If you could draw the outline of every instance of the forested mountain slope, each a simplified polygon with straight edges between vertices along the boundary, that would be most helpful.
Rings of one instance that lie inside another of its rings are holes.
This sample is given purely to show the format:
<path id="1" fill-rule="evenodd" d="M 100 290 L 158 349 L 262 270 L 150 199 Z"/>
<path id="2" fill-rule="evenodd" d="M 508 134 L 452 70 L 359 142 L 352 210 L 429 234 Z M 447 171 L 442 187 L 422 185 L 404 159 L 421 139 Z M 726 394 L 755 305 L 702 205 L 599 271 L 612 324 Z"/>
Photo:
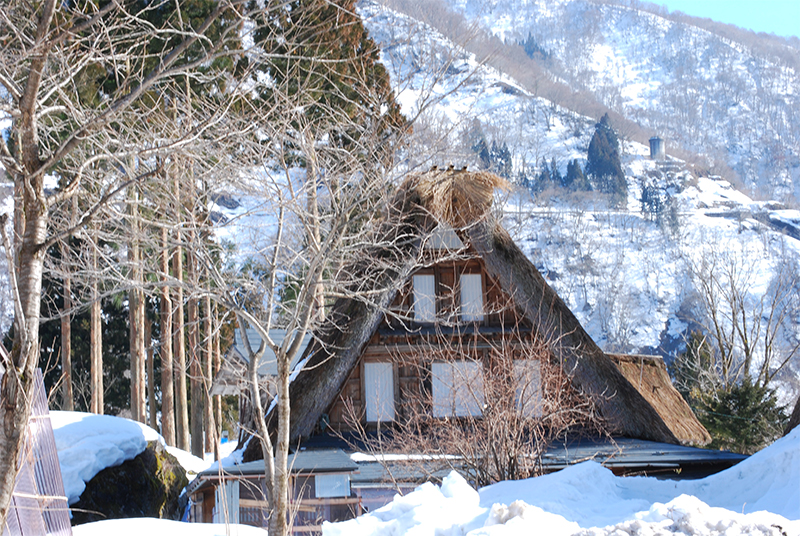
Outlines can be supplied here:
<path id="1" fill-rule="evenodd" d="M 757 34 L 712 21 L 671 14 L 656 6 L 637 2 L 604 2 L 588 0 L 543 1 L 531 0 L 445 0 L 433 4 L 462 16 L 467 27 L 471 26 L 499 38 L 492 53 L 499 58 L 516 56 L 520 45 L 536 64 L 518 64 L 520 80 L 541 69 L 538 87 L 528 87 L 531 93 L 570 102 L 593 99 L 650 132 L 666 138 L 674 148 L 702 155 L 706 164 L 747 187 L 749 195 L 795 202 L 800 198 L 800 45 L 797 41 Z M 569 96 L 546 90 L 555 82 L 564 83 L 574 94 Z M 433 23 L 449 20 L 439 14 L 426 17 Z M 396 0 L 389 4 L 409 10 L 408 3 Z"/>

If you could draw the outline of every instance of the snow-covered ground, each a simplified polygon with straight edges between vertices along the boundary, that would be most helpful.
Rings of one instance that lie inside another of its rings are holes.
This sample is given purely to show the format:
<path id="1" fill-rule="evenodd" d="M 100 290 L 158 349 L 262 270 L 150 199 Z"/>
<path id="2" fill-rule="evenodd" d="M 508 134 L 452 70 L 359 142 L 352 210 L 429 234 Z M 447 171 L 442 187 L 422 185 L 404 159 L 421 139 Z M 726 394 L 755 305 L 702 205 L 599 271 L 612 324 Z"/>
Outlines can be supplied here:
<path id="1" fill-rule="evenodd" d="M 428 482 L 406 496 L 396 496 L 393 502 L 371 513 L 346 522 L 322 525 L 324 536 L 368 536 L 433 535 L 510 536 L 535 534 L 605 536 L 646 535 L 800 535 L 800 428 L 796 428 L 790 435 L 726 471 L 696 481 L 671 481 L 645 477 L 617 477 L 596 462 L 585 462 L 546 476 L 520 481 L 499 483 L 476 491 L 458 474 L 452 473 L 438 486 Z"/>
<path id="2" fill-rule="evenodd" d="M 79 525 L 72 528 L 73 536 L 140 536 L 144 535 L 151 536 L 265 536 L 266 531 L 260 528 L 243 525 L 203 524 L 186 523 L 168 520 L 148 518 L 107 520 Z"/>
<path id="3" fill-rule="evenodd" d="M 544 477 L 514 482 L 503 482 L 476 491 L 454 472 L 439 486 L 429 483 L 370 514 L 343 523 L 323 525 L 327 536 L 446 535 L 512 536 L 526 534 L 569 535 L 654 535 L 659 534 L 736 535 L 740 534 L 800 536 L 800 428 L 727 471 L 697 481 L 668 481 L 645 477 L 617 477 L 596 462 L 586 462 Z M 147 441 L 162 440 L 158 433 L 143 424 L 116 417 L 57 411 L 51 414 L 67 494 L 74 503 L 88 480 L 101 470 L 135 456 L 145 448 Z M 73 528 L 76 536 L 108 535 L 201 536 L 264 534 L 262 530 L 243 526 L 205 525 L 153 519 L 132 519 L 95 522 Z M 187 469 L 202 470 L 209 464 L 177 449 L 170 449 Z"/>

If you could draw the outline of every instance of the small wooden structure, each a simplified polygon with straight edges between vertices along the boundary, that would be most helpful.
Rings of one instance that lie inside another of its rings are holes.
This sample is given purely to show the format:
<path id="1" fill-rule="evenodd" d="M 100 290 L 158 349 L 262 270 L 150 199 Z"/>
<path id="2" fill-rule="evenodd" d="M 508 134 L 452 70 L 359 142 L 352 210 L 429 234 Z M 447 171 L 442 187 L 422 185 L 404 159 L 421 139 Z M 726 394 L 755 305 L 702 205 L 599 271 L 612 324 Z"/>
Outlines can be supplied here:
<path id="1" fill-rule="evenodd" d="M 40 536 L 44 535 L 71 536 L 72 532 L 69 516 L 69 508 L 65 494 L 47 402 L 41 369 L 37 369 L 35 373 L 31 412 L 24 444 L 18 463 L 18 472 L 3 536 Z M 0 352 L 4 350 L 0 344 Z"/>
<path id="2" fill-rule="evenodd" d="M 290 509 L 294 513 L 292 533 L 319 533 L 322 521 L 342 521 L 362 514 L 361 499 L 357 491 L 351 487 L 351 477 L 358 471 L 358 466 L 341 449 L 321 449 L 317 450 L 302 450 L 290 455 L 289 466 L 291 470 L 290 485 L 291 494 Z M 201 472 L 186 489 L 191 501 L 190 521 L 209 523 L 237 523 L 267 528 L 269 501 L 265 485 L 265 467 L 263 461 L 259 460 L 221 469 L 211 469 Z"/>

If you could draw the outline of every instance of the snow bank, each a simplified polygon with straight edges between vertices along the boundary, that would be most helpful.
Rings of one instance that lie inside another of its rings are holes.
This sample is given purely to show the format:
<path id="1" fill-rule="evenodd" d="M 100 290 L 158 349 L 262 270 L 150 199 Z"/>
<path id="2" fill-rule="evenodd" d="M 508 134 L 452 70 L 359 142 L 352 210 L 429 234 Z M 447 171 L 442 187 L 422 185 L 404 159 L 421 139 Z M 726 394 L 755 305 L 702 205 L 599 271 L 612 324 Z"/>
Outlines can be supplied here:
<path id="1" fill-rule="evenodd" d="M 800 535 L 800 427 L 789 435 L 730 469 L 704 479 L 691 481 L 664 481 L 646 477 L 616 477 L 609 470 L 594 462 L 585 462 L 546 476 L 527 480 L 502 482 L 475 492 L 454 472 L 438 487 L 428 482 L 405 497 L 396 496 L 393 502 L 374 512 L 346 522 L 322 525 L 325 536 L 391 536 L 423 534 L 485 536 L 543 534 L 553 536 L 578 534 L 587 536 L 681 534 L 716 535 Z"/>
<path id="2" fill-rule="evenodd" d="M 65 489 L 69 504 L 77 502 L 85 488 L 85 484 L 103 469 L 116 466 L 135 457 L 146 449 L 148 441 L 158 441 L 165 445 L 163 437 L 149 426 L 131 420 L 113 416 L 64 411 L 51 411 L 50 415 Z M 166 448 L 187 471 L 189 478 L 208 467 L 208 463 L 184 451 L 171 447 Z"/>
<path id="3" fill-rule="evenodd" d="M 326 536 L 407 535 L 435 534 L 439 536 L 462 534 L 461 527 L 483 513 L 485 509 L 480 507 L 480 496 L 458 473 L 453 472 L 443 480 L 441 487 L 428 482 L 418 487 L 414 492 L 404 496 L 396 496 L 392 502 L 370 514 L 345 522 L 333 524 L 324 523 L 323 532 Z"/>
<path id="4" fill-rule="evenodd" d="M 132 518 L 128 519 L 107 520 L 80 525 L 71 528 L 74 536 L 106 536 L 110 534 L 117 536 L 140 536 L 144 534 L 148 536 L 263 536 L 267 533 L 262 529 L 250 526 L 240 525 L 185 523 L 175 521 L 149 518 Z"/>
<path id="5" fill-rule="evenodd" d="M 77 502 L 87 482 L 103 469 L 121 464 L 143 452 L 148 441 L 160 439 L 158 433 L 146 426 L 130 420 L 111 416 L 62 411 L 52 411 L 50 415 L 66 494 L 70 504 Z"/>

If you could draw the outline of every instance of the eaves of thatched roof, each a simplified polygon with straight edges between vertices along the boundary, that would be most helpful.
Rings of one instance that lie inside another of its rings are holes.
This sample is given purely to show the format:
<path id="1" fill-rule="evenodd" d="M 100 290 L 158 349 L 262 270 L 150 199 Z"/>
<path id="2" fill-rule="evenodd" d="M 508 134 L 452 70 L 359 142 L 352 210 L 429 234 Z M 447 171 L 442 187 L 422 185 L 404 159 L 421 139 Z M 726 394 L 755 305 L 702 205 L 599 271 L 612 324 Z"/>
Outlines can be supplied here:
<path id="1" fill-rule="evenodd" d="M 685 400 L 673 386 L 663 359 L 658 356 L 607 354 L 617 366 L 625 377 L 656 410 L 675 435 L 681 442 L 704 445 L 711 441 L 710 435 L 698 420 Z"/>

